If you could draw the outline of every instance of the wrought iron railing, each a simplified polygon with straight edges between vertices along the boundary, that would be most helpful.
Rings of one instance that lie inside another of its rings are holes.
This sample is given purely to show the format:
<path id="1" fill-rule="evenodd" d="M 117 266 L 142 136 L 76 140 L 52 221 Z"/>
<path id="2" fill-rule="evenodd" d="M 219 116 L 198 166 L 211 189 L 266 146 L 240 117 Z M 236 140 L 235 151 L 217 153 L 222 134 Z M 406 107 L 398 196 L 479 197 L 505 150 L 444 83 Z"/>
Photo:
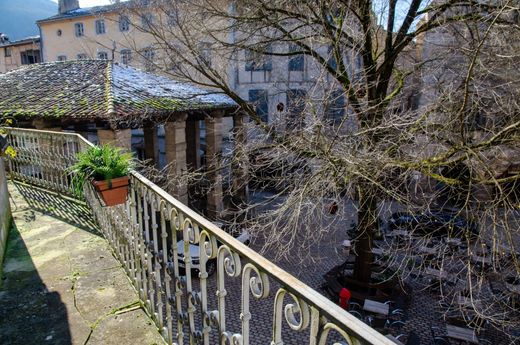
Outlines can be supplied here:
<path id="1" fill-rule="evenodd" d="M 89 183 L 85 189 L 85 198 L 104 235 L 109 241 L 137 290 L 144 305 L 169 344 L 320 344 L 393 344 L 392 342 L 324 297 L 319 293 L 269 261 L 177 200 L 137 172 L 132 172 L 129 197 L 125 205 L 113 207 L 104 207 Z M 77 134 L 19 129 L 10 129 L 9 138 L 18 155 L 8 163 L 13 177 L 59 192 L 71 194 L 70 180 L 63 171 L 74 162 L 76 153 L 92 145 Z M 212 266 L 217 271 L 212 274 Z"/>

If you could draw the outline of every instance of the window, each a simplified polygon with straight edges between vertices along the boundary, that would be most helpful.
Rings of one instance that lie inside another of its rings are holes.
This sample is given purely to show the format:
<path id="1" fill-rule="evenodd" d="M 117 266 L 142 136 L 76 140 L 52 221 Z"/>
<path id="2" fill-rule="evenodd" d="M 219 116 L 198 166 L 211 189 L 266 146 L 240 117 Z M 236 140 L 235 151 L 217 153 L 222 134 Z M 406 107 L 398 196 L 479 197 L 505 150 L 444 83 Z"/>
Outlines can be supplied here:
<path id="1" fill-rule="evenodd" d="M 57 61 L 66 61 L 67 59 L 68 58 L 64 55 L 61 55 L 57 57 Z"/>
<path id="2" fill-rule="evenodd" d="M 146 71 L 153 71 L 155 68 L 154 62 L 155 54 L 153 48 L 145 48 L 144 52 L 143 50 L 144 66 Z"/>
<path id="3" fill-rule="evenodd" d="M 270 45 L 269 45 L 262 51 L 245 50 L 245 61 L 246 59 L 245 70 L 248 71 L 272 71 L 272 56 L 267 54 L 273 51 Z"/>
<path id="4" fill-rule="evenodd" d="M 97 58 L 101 60 L 108 60 L 108 53 L 106 52 L 98 52 L 97 54 Z"/>
<path id="5" fill-rule="evenodd" d="M 38 50 L 26 50 L 28 51 L 21 52 L 21 61 L 23 65 L 38 63 L 41 61 L 40 58 L 40 51 Z"/>
<path id="6" fill-rule="evenodd" d="M 167 14 L 167 24 L 170 26 L 176 26 L 178 22 L 177 17 L 177 13 L 174 11 L 168 11 Z"/>
<path id="7" fill-rule="evenodd" d="M 75 35 L 76 37 L 80 37 L 84 36 L 84 28 L 83 23 L 75 23 L 74 25 L 75 31 Z"/>
<path id="8" fill-rule="evenodd" d="M 360 72 L 363 67 L 363 60 L 361 55 L 356 55 L 356 70 Z"/>
<path id="9" fill-rule="evenodd" d="M 288 67 L 289 71 L 303 71 L 304 69 L 304 57 L 303 53 L 298 55 L 290 56 L 289 60 L 289 64 Z M 296 45 L 291 45 L 289 50 L 292 54 L 293 53 L 300 51 L 299 47 Z"/>
<path id="10" fill-rule="evenodd" d="M 127 65 L 131 62 L 132 58 L 132 53 L 130 49 L 122 49 L 120 53 L 121 63 Z"/>
<path id="11" fill-rule="evenodd" d="M 145 13 L 141 15 L 141 19 L 142 25 L 143 30 L 150 30 L 153 24 L 153 15 L 150 13 Z"/>
<path id="12" fill-rule="evenodd" d="M 11 57 L 12 52 L 11 51 L 11 47 L 5 47 L 4 54 L 5 57 Z"/>
<path id="13" fill-rule="evenodd" d="M 326 117 L 334 123 L 336 123 L 342 120 L 345 114 L 345 100 L 344 93 L 340 90 L 334 90 L 330 95 L 326 103 L 325 109 L 325 113 Z"/>
<path id="14" fill-rule="evenodd" d="M 105 24 L 104 20 L 102 19 L 95 21 L 95 28 L 96 34 L 101 35 L 99 34 L 104 34 L 106 33 Z"/>
<path id="15" fill-rule="evenodd" d="M 119 17 L 119 29 L 122 33 L 123 32 L 129 31 L 130 25 L 130 21 L 128 17 L 123 15 Z"/>
<path id="16" fill-rule="evenodd" d="M 254 89 L 249 91 L 249 100 L 255 107 L 256 114 L 261 118 L 261 120 L 267 123 L 268 121 L 268 95 L 267 90 L 262 90 Z"/>
<path id="17" fill-rule="evenodd" d="M 303 128 L 304 121 L 304 116 L 305 102 L 307 97 L 307 93 L 305 90 L 297 89 L 287 90 L 287 102 L 288 114 L 287 129 L 291 130 Z"/>
<path id="18" fill-rule="evenodd" d="M 328 49 L 328 64 L 332 69 L 337 70 L 337 62 L 334 56 L 333 46 L 329 46 Z"/>
<path id="19" fill-rule="evenodd" d="M 199 58 L 203 64 L 209 67 L 211 67 L 212 63 L 212 53 L 211 44 L 209 43 L 201 43 L 199 46 Z"/>
<path id="20" fill-rule="evenodd" d="M 87 59 L 87 55 L 84 53 L 81 53 L 77 54 L 77 59 L 79 60 L 83 60 Z"/>

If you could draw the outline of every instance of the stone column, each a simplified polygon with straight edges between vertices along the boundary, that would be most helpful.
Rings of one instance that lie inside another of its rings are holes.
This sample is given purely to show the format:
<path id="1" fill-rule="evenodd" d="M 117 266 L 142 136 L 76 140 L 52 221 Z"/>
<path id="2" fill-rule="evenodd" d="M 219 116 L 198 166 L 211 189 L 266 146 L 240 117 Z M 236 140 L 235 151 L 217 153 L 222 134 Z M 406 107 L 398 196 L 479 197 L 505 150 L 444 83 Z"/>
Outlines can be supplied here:
<path id="1" fill-rule="evenodd" d="M 131 142 L 132 134 L 131 129 L 119 129 L 115 130 L 109 129 L 98 129 L 97 132 L 99 142 L 101 145 L 110 144 L 117 147 L 121 148 L 127 152 L 131 152 Z"/>
<path id="2" fill-rule="evenodd" d="M 246 143 L 247 137 L 246 129 L 244 125 L 244 119 L 246 115 L 242 113 L 233 115 L 234 139 L 232 174 L 232 192 L 233 202 L 238 205 L 248 202 L 248 193 L 249 195 L 248 182 L 249 178 L 248 173 L 249 160 L 244 147 Z"/>
<path id="3" fill-rule="evenodd" d="M 187 185 L 179 177 L 187 171 L 186 154 L 186 114 L 182 114 L 175 119 L 175 121 L 169 121 L 164 125 L 165 135 L 166 165 L 168 165 L 170 174 L 175 175 L 175 185 L 169 188 L 168 192 L 177 198 L 178 200 L 187 205 L 188 201 Z"/>
<path id="4" fill-rule="evenodd" d="M 150 161 L 150 165 L 158 167 L 159 165 L 159 149 L 157 131 L 157 126 L 154 124 L 150 124 L 143 127 L 144 139 L 144 149 L 145 159 Z"/>
<path id="5" fill-rule="evenodd" d="M 222 136 L 222 120 L 223 112 L 219 111 L 212 112 L 210 117 L 205 120 L 206 132 L 206 157 L 207 173 L 210 184 L 210 189 L 207 196 L 207 209 L 209 217 L 217 218 L 223 210 L 223 201 L 222 178 L 219 163 L 221 154 Z"/>
<path id="6" fill-rule="evenodd" d="M 200 132 L 199 121 L 186 121 L 186 131 L 187 153 L 187 164 L 189 169 L 195 170 L 200 167 L 200 155 L 199 151 L 200 147 Z"/>

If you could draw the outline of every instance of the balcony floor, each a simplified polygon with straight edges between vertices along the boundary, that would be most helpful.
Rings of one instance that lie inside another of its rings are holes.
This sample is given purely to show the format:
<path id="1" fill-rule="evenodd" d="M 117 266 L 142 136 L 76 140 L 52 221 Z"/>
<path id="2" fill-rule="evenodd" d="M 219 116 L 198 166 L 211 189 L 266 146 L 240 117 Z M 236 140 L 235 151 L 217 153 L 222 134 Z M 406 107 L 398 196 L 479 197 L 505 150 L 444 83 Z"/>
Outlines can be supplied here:
<path id="1" fill-rule="evenodd" d="M 48 191 L 17 183 L 9 183 L 14 224 L 9 236 L 0 291 L 0 321 L 0 343 L 5 344 L 160 344 L 164 343 L 154 324 L 140 307 L 139 299 L 119 262 L 114 258 L 107 242 L 98 232 L 86 207 Z"/>

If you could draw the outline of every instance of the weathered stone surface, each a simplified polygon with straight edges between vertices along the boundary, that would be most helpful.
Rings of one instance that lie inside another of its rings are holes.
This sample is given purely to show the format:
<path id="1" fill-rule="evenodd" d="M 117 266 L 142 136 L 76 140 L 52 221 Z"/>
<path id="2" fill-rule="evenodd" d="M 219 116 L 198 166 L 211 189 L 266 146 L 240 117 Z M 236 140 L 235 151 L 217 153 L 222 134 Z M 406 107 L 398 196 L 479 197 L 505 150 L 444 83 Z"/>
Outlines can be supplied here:
<path id="1" fill-rule="evenodd" d="M 1 308 L 0 313 L 0 344 L 160 344 L 164 343 L 154 324 L 139 307 L 138 297 L 119 262 L 114 258 L 107 242 L 94 228 L 88 226 L 92 221 L 80 205 L 50 193 L 45 193 L 27 186 L 10 184 L 9 189 L 12 196 L 13 217 L 15 226 L 11 229 L 4 264 L 3 285 L 0 291 Z M 76 216 L 67 217 L 67 211 Z"/>
<path id="2" fill-rule="evenodd" d="M 154 328 L 153 323 L 144 312 L 143 310 L 139 309 L 133 311 L 110 316 L 99 323 L 89 340 L 89 344 L 96 345 L 112 345 L 129 344 L 158 345 L 164 343 L 159 333 Z"/>
<path id="3" fill-rule="evenodd" d="M 103 270 L 91 273 L 79 273 L 75 286 L 76 306 L 81 314 L 90 324 L 94 324 L 98 320 L 100 316 L 108 315 L 118 308 L 129 305 L 138 301 L 138 298 L 126 277 L 125 273 L 120 267 L 111 269 Z"/>
<path id="4" fill-rule="evenodd" d="M 11 212 L 9 200 L 7 190 L 6 175 L 4 165 L 4 161 L 2 157 L 0 157 L 0 275 L 2 271 L 1 266 L 3 261 L 7 239 L 12 217 Z"/>

